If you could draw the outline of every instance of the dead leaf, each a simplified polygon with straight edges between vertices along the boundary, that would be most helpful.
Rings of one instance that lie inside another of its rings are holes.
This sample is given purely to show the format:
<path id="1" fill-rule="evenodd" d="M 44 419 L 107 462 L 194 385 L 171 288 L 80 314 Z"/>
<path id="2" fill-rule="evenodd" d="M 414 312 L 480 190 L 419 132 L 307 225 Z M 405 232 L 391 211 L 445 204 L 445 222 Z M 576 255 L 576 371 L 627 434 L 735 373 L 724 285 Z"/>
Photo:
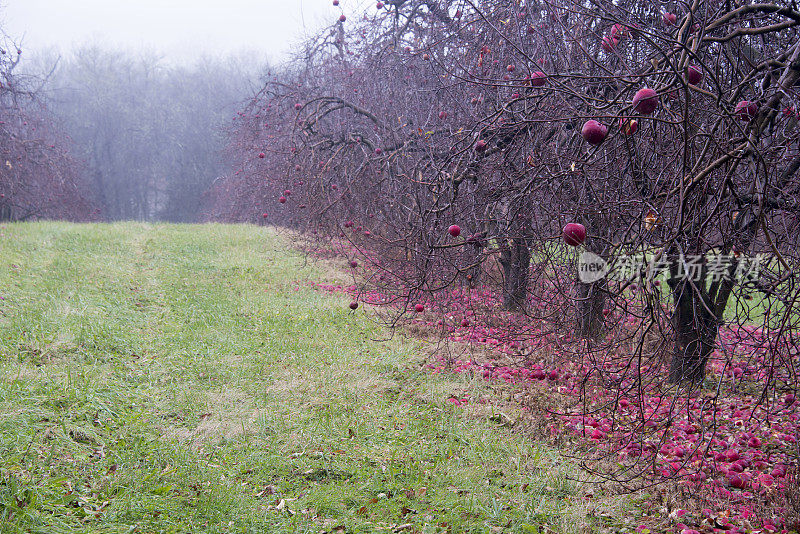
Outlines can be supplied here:
<path id="1" fill-rule="evenodd" d="M 507 414 L 500 412 L 489 417 L 489 421 L 499 424 L 501 426 L 513 426 L 514 422 Z"/>
<path id="2" fill-rule="evenodd" d="M 417 514 L 416 510 L 403 506 L 400 513 L 400 517 L 403 517 L 409 514 Z"/>

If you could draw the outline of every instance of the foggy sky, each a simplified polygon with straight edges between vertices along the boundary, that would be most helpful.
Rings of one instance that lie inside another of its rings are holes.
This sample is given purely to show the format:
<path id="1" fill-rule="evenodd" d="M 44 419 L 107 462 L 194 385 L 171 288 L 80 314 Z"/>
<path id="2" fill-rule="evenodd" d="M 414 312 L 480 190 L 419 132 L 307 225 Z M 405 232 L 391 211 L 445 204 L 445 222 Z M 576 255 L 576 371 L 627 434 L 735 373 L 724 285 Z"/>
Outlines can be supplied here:
<path id="1" fill-rule="evenodd" d="M 129 48 L 152 49 L 174 59 L 193 58 L 200 55 L 255 50 L 274 60 L 282 60 L 301 37 L 335 21 L 342 12 L 351 17 L 367 0 L 340 0 L 340 7 L 333 7 L 331 0 L 0 0 L 0 18 L 3 28 L 11 37 L 19 38 L 24 35 L 23 48 L 38 50 L 55 47 L 65 52 L 74 47 L 91 41 Z"/>

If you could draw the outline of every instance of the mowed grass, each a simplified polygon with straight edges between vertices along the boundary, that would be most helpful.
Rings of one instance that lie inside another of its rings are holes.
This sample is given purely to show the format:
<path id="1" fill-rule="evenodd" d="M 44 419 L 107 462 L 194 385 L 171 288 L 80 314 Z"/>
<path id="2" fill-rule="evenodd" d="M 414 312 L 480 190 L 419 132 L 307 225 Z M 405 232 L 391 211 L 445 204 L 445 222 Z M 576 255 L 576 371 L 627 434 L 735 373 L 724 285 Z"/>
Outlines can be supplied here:
<path id="1" fill-rule="evenodd" d="M 276 231 L 251 226 L 118 224 L 80 225 L 49 223 L 0 225 L 0 439 L 0 532 L 525 532 L 578 532 L 594 530 L 593 517 L 559 454 L 446 400 L 451 393 L 486 394 L 484 382 L 462 376 L 445 376 L 420 371 L 421 343 L 397 336 L 392 338 L 367 318 L 362 308 L 352 314 L 345 297 L 325 294 L 307 287 L 305 280 L 326 281 L 326 267 L 311 265 Z"/>

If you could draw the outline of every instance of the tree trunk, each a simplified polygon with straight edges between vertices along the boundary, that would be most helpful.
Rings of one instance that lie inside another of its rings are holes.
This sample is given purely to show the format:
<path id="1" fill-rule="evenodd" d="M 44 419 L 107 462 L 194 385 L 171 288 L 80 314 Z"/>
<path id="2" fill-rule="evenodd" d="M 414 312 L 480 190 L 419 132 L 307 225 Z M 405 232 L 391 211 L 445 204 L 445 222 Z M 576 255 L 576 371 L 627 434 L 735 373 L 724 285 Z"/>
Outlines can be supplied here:
<path id="1" fill-rule="evenodd" d="M 465 268 L 465 274 L 462 283 L 471 288 L 477 287 L 481 283 L 482 271 L 483 249 L 484 247 L 482 237 L 472 237 L 473 242 L 468 241 L 468 246 L 464 247 L 463 258 Z"/>
<path id="2" fill-rule="evenodd" d="M 506 243 L 501 250 L 500 261 L 504 271 L 503 305 L 506 309 L 514 311 L 524 310 L 527 298 L 531 253 L 525 238 L 512 238 L 510 246 Z"/>
<path id="3" fill-rule="evenodd" d="M 706 367 L 709 357 L 713 350 L 718 330 L 719 322 L 712 312 L 707 309 L 709 302 L 704 303 L 702 297 L 688 281 L 681 280 L 671 287 L 676 304 L 673 320 L 675 331 L 675 341 L 669 376 L 669 382 L 675 384 L 688 381 L 694 384 L 700 384 L 704 380 Z"/>
<path id="4" fill-rule="evenodd" d="M 2 203 L 4 204 L 0 204 L 0 221 L 13 221 L 13 216 L 12 209 L 11 205 L 7 203 Z"/>
<path id="5" fill-rule="evenodd" d="M 577 282 L 577 297 L 576 301 L 577 315 L 577 335 L 583 339 L 598 339 L 601 335 L 603 331 L 604 319 L 603 311 L 605 306 L 608 288 L 607 279 L 604 278 L 596 282 L 590 283 Z"/>

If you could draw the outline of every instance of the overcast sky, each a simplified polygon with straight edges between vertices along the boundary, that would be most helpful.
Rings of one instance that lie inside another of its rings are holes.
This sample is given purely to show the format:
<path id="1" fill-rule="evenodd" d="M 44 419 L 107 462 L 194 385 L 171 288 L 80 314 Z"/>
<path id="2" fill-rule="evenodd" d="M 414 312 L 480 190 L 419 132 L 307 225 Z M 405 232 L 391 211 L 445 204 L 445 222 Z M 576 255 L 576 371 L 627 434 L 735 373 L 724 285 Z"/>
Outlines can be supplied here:
<path id="1" fill-rule="evenodd" d="M 55 46 L 66 52 L 74 46 L 93 41 L 119 46 L 153 48 L 171 58 L 178 60 L 204 54 L 259 50 L 272 60 L 280 60 L 304 34 L 336 21 L 341 13 L 351 16 L 367 0 L 340 0 L 340 7 L 334 7 L 331 0 L 0 0 L 0 17 L 4 31 L 14 38 L 24 36 L 23 47 L 35 51 Z"/>

